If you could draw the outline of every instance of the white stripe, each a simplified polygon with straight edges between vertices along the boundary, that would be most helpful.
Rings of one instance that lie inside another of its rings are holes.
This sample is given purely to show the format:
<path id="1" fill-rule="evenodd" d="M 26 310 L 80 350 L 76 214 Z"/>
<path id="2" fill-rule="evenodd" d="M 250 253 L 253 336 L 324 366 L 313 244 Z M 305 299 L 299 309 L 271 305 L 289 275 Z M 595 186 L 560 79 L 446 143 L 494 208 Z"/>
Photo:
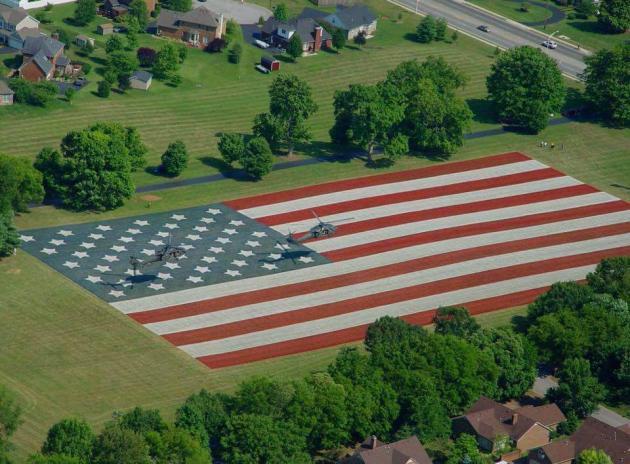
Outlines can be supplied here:
<path id="1" fill-rule="evenodd" d="M 529 160 L 510 164 L 431 177 L 346 190 L 261 206 L 240 210 L 239 212 L 252 218 L 256 218 L 298 210 L 313 208 L 324 205 L 388 194 L 400 193 L 409 191 L 483 179 L 492 178 L 549 168 L 544 164 L 534 160 Z"/>
<path id="2" fill-rule="evenodd" d="M 313 307 L 325 304 L 336 303 L 343 304 L 344 300 L 410 287 L 446 279 L 479 273 L 495 269 L 577 254 L 583 254 L 630 245 L 630 233 L 619 235 L 519 251 L 456 263 L 384 278 L 331 289 L 224 310 L 144 325 L 150 330 L 161 335 L 197 329 Z"/>
<path id="3" fill-rule="evenodd" d="M 281 285 L 285 285 L 358 271 L 437 254 L 509 241 L 524 239 L 577 230 L 622 223 L 630 221 L 630 211 L 627 210 L 595 216 L 551 223 L 452 239 L 417 245 L 405 248 L 334 263 L 276 274 L 263 276 L 173 292 L 165 294 L 112 303 L 116 308 L 125 313 L 131 313 L 232 295 L 277 286 L 280 278 Z"/>
<path id="4" fill-rule="evenodd" d="M 563 210 L 569 208 L 603 203 L 618 200 L 610 194 L 600 192 L 583 195 L 579 195 L 560 199 L 527 204 L 506 208 L 501 208 L 444 217 L 386 227 L 347 235 L 337 236 L 307 243 L 309 247 L 318 253 L 322 253 L 354 246 L 361 245 L 404 236 L 453 227 L 499 220 L 522 216 Z"/>
<path id="5" fill-rule="evenodd" d="M 340 221 L 344 225 L 372 219 L 397 215 L 407 213 L 428 210 L 443 207 L 460 205 L 487 200 L 511 197 L 519 195 L 534 193 L 566 187 L 578 185 L 582 183 L 571 177 L 558 177 L 524 183 L 455 194 L 410 201 L 390 204 L 335 214 L 321 217 L 323 222 L 335 222 Z M 308 231 L 316 222 L 314 218 L 278 225 L 271 227 L 286 236 L 289 232 L 297 233 Z"/>
<path id="6" fill-rule="evenodd" d="M 431 296 L 368 309 L 340 315 L 236 336 L 212 341 L 180 346 L 180 348 L 192 356 L 197 357 L 224 353 L 302 338 L 372 323 L 377 319 L 386 315 L 398 317 L 433 309 L 440 306 L 455 305 L 471 301 L 499 296 L 532 289 L 540 288 L 562 280 L 575 280 L 582 279 L 589 272 L 595 269 L 596 265 L 589 265 L 580 267 L 528 276 L 454 291 Z"/>

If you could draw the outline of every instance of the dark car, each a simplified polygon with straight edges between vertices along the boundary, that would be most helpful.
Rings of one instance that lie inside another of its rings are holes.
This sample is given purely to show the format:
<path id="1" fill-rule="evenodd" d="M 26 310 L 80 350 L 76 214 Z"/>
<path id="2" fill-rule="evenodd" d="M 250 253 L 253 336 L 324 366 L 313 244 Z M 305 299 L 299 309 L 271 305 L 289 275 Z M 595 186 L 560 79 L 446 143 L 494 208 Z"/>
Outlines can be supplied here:
<path id="1" fill-rule="evenodd" d="M 482 31 L 487 33 L 491 31 L 487 25 L 481 25 L 477 27 L 479 28 L 478 29 Z"/>

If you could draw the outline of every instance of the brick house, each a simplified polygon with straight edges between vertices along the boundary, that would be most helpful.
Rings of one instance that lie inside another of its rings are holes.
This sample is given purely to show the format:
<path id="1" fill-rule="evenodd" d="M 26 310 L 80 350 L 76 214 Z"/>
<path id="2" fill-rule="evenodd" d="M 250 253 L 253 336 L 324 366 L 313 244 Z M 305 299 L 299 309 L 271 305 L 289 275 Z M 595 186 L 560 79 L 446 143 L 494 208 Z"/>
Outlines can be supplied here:
<path id="1" fill-rule="evenodd" d="M 379 441 L 376 436 L 371 436 L 363 442 L 353 455 L 340 462 L 343 464 L 433 464 L 430 458 L 417 437 L 413 436 L 403 440 L 388 444 Z"/>
<path id="2" fill-rule="evenodd" d="M 71 65 L 70 61 L 63 54 L 64 44 L 55 39 L 43 35 L 35 38 L 28 37 L 22 50 L 23 62 L 19 69 L 19 76 L 32 82 L 36 82 L 53 78 L 57 74 L 65 74 L 70 71 Z"/>
<path id="3" fill-rule="evenodd" d="M 127 14 L 130 5 L 133 0 L 105 0 L 102 5 L 99 11 L 101 15 L 111 18 L 115 18 Z M 147 7 L 147 11 L 151 13 L 155 10 L 156 4 L 156 0 L 144 0 Z"/>
<path id="4" fill-rule="evenodd" d="M 296 34 L 300 37 L 303 45 L 303 53 L 317 53 L 323 48 L 330 48 L 332 45 L 332 36 L 312 18 L 304 17 L 299 18 L 285 22 L 277 20 L 271 16 L 264 24 L 261 33 L 262 39 L 273 46 L 280 48 L 286 48 L 291 38 Z"/>
<path id="5" fill-rule="evenodd" d="M 577 431 L 567 438 L 547 444 L 535 450 L 530 451 L 528 456 L 529 464 L 569 464 L 575 461 L 578 456 L 583 450 L 595 448 L 604 451 L 611 459 L 614 464 L 626 464 L 630 462 L 630 431 L 624 426 L 616 428 L 606 424 L 592 417 L 587 417 Z"/>
<path id="6" fill-rule="evenodd" d="M 376 31 L 377 25 L 377 18 L 366 5 L 358 4 L 348 7 L 339 6 L 335 12 L 325 17 L 324 20 L 328 23 L 344 31 L 348 40 L 353 39 L 362 33 L 369 37 L 373 36 Z"/>
<path id="7" fill-rule="evenodd" d="M 40 35 L 39 28 L 39 22 L 27 13 L 25 9 L 21 8 L 13 8 L 0 3 L 0 45 L 4 45 L 19 50 L 22 48 L 27 37 L 36 37 Z"/>
<path id="8" fill-rule="evenodd" d="M 467 433 L 475 436 L 480 448 L 489 452 L 494 451 L 499 440 L 507 437 L 515 448 L 523 452 L 542 446 L 550 442 L 550 433 L 558 424 L 566 419 L 558 407 L 554 403 L 536 407 L 528 406 L 515 409 L 510 408 L 486 397 L 482 397 L 463 415 L 453 419 L 453 430 L 456 435 Z"/>
<path id="9" fill-rule="evenodd" d="M 224 35 L 227 23 L 222 14 L 215 13 L 204 7 L 199 7 L 185 13 L 162 9 L 156 23 L 157 35 L 179 40 L 198 48 L 206 48 L 214 39 L 219 39 Z"/>

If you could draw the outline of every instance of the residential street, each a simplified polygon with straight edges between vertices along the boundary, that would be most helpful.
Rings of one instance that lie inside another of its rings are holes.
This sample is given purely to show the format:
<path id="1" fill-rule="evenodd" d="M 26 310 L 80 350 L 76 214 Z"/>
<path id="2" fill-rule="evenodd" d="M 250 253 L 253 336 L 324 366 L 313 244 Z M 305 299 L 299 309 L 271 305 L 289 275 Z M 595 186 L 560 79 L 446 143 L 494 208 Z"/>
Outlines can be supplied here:
<path id="1" fill-rule="evenodd" d="M 414 11 L 417 7 L 419 13 L 430 14 L 437 18 L 444 18 L 451 25 L 464 32 L 491 44 L 505 48 L 510 48 L 522 45 L 530 45 L 538 47 L 557 61 L 562 72 L 571 77 L 576 78 L 586 68 L 582 58 L 588 53 L 558 41 L 558 48 L 554 50 L 546 49 L 540 45 L 545 39 L 545 35 L 524 26 L 516 22 L 487 12 L 460 0 L 419 0 L 417 4 L 415 0 L 389 0 L 393 3 L 397 3 Z M 481 25 L 487 25 L 491 31 L 486 33 L 476 29 Z M 552 25 L 548 27 L 550 33 L 555 32 Z"/>

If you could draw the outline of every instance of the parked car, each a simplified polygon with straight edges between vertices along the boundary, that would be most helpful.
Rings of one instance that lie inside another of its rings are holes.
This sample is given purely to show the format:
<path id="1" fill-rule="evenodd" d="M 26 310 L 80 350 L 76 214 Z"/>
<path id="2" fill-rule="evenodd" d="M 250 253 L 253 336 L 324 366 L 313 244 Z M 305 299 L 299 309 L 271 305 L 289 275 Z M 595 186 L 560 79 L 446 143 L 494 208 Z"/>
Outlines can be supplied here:
<path id="1" fill-rule="evenodd" d="M 267 43 L 263 41 L 256 39 L 254 42 L 256 46 L 257 46 L 260 48 L 265 49 L 269 48 L 270 45 Z"/>
<path id="2" fill-rule="evenodd" d="M 558 45 L 557 43 L 551 40 L 546 40 L 541 44 L 545 47 L 551 49 L 556 49 Z"/>
<path id="3" fill-rule="evenodd" d="M 487 33 L 490 32 L 489 26 L 485 25 L 482 25 L 478 26 L 478 29 L 482 31 Z"/>
<path id="4" fill-rule="evenodd" d="M 256 69 L 260 72 L 264 74 L 266 74 L 270 73 L 270 69 L 266 68 L 267 67 L 260 65 L 262 64 L 259 64 L 255 66 L 255 70 Z"/>
<path id="5" fill-rule="evenodd" d="M 125 33 L 127 30 L 127 28 L 123 26 L 114 26 L 113 31 L 117 33 Z"/>

